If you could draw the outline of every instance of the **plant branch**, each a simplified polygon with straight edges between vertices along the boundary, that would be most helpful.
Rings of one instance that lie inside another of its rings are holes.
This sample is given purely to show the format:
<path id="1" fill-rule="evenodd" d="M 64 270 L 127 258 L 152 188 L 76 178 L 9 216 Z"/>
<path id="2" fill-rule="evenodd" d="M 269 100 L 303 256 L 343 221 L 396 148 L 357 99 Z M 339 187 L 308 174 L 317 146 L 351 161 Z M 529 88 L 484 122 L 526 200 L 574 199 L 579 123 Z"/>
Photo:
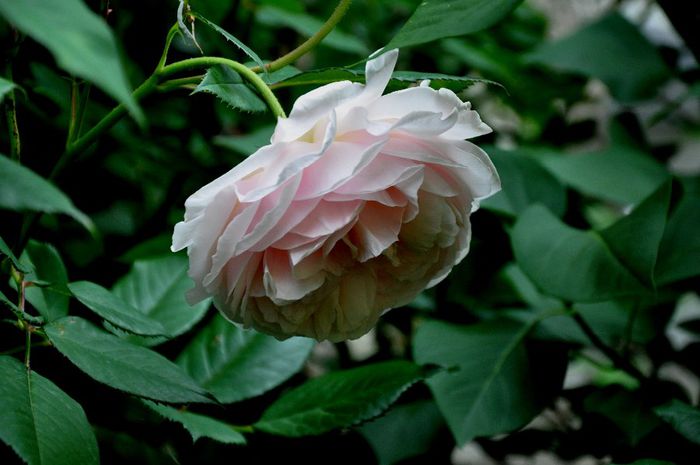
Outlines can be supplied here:
<path id="1" fill-rule="evenodd" d="M 166 37 L 165 45 L 163 51 L 156 68 L 156 73 L 163 69 L 167 60 L 168 53 L 172 42 L 176 34 L 180 33 L 179 24 L 176 22 L 170 29 Z"/>
<path id="2" fill-rule="evenodd" d="M 275 116 L 286 117 L 285 113 L 279 102 L 265 82 L 255 73 L 251 69 L 240 63 L 226 58 L 205 56 L 187 59 L 164 66 L 155 72 L 132 93 L 134 99 L 139 100 L 153 92 L 157 87 L 160 80 L 185 71 L 210 67 L 216 65 L 223 65 L 231 67 L 256 88 Z M 126 112 L 126 108 L 123 104 L 119 104 L 106 115 L 92 128 L 81 137 L 70 144 L 51 172 L 49 179 L 54 179 L 72 158 L 86 149 L 103 133 L 114 125 Z"/>
<path id="3" fill-rule="evenodd" d="M 294 62 L 307 53 L 322 41 L 334 28 L 348 10 L 352 0 L 341 0 L 336 7 L 331 15 L 316 33 L 314 34 L 296 48 L 283 56 L 265 65 L 265 70 L 269 72 L 277 70 Z M 259 73 L 263 71 L 258 65 L 250 69 L 254 72 Z"/>
<path id="4" fill-rule="evenodd" d="M 614 365 L 628 373 L 638 380 L 643 382 L 648 380 L 644 374 L 628 360 L 622 356 L 604 342 L 595 332 L 591 327 L 578 312 L 572 312 L 572 317 L 577 324 L 594 346 L 602 352 Z"/>
<path id="5" fill-rule="evenodd" d="M 210 67 L 216 65 L 222 65 L 230 67 L 237 72 L 255 88 L 266 103 L 274 115 L 278 117 L 287 117 L 278 100 L 268 86 L 253 70 L 238 62 L 226 58 L 205 56 L 187 59 L 168 65 L 162 68 L 159 73 L 159 77 L 164 78 L 185 71 Z"/>
<path id="6" fill-rule="evenodd" d="M 20 137 L 17 120 L 16 107 L 15 88 L 9 91 L 4 105 L 9 139 L 10 143 L 10 155 L 13 160 L 18 161 L 20 160 L 20 152 L 21 150 Z M 8 61 L 6 69 L 7 78 L 13 82 L 12 64 Z"/>

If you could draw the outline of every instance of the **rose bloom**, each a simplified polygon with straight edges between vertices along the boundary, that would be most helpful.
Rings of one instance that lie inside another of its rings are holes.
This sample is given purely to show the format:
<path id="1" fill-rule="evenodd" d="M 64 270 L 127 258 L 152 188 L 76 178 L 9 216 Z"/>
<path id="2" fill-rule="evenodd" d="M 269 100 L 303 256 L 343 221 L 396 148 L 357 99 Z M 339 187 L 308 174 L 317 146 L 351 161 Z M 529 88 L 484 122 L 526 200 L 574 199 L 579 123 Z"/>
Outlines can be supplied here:
<path id="1" fill-rule="evenodd" d="M 333 341 L 358 338 L 370 330 L 384 311 L 410 303 L 422 290 L 440 282 L 467 254 L 470 238 L 469 216 L 478 206 L 478 201 L 500 190 L 499 176 L 485 152 L 466 140 L 492 131 L 475 112 L 448 89 L 433 90 L 426 84 L 383 95 L 399 54 L 395 49 L 366 63 L 366 85 L 345 81 L 324 85 L 298 98 L 288 118 L 279 118 L 270 145 L 261 148 L 247 159 L 188 198 L 184 220 L 175 226 L 172 251 L 188 248 L 190 275 L 196 286 L 187 293 L 190 304 L 212 296 L 215 306 L 230 320 L 281 338 L 297 335 Z"/>

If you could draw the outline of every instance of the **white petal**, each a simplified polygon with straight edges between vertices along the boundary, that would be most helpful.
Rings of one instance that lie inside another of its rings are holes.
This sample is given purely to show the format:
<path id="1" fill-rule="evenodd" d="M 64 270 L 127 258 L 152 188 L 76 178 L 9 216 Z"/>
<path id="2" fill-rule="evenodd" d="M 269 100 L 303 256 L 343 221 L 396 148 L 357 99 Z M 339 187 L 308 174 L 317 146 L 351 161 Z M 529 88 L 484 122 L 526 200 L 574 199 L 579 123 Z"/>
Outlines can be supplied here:
<path id="1" fill-rule="evenodd" d="M 202 300 L 208 296 L 202 285 L 202 280 L 209 271 L 218 238 L 224 230 L 229 216 L 237 204 L 235 192 L 232 186 L 218 192 L 204 210 L 196 228 L 187 232 L 192 236 L 188 247 L 189 265 L 188 275 L 193 279 L 195 286 L 188 294 L 189 303 L 195 303 Z"/>
<path id="2" fill-rule="evenodd" d="M 462 139 L 471 138 L 491 132 L 491 128 L 482 122 L 477 112 L 471 110 L 471 104 L 462 102 L 450 89 L 442 89 L 438 91 L 428 87 L 421 86 L 404 89 L 383 96 L 368 107 L 367 118 L 372 121 L 387 120 L 394 120 L 404 118 L 411 113 L 418 111 L 439 114 L 444 118 L 453 113 L 457 112 L 457 118 L 453 125 L 443 133 L 442 137 L 450 139 Z"/>
<path id="3" fill-rule="evenodd" d="M 288 118 L 279 118 L 272 139 L 272 143 L 287 142 L 292 141 L 300 138 L 315 126 L 318 121 L 327 116 L 337 106 L 361 94 L 364 89 L 363 85 L 346 81 L 338 81 L 315 89 L 303 95 L 297 99 Z"/>

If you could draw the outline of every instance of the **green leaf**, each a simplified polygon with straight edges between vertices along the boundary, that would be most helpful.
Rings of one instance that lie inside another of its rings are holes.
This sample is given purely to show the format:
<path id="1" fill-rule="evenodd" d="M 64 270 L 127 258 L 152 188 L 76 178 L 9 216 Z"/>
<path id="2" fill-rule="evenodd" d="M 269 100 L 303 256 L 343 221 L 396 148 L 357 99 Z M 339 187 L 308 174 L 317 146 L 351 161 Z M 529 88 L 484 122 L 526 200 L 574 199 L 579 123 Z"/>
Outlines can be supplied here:
<path id="1" fill-rule="evenodd" d="M 229 149 L 243 156 L 248 156 L 252 154 L 262 147 L 269 144 L 274 130 L 274 125 L 260 126 L 249 133 L 235 136 L 217 136 L 212 140 L 215 145 Z"/>
<path id="2" fill-rule="evenodd" d="M 257 64 L 264 72 L 264 63 L 260 57 L 250 48 L 237 38 L 216 24 L 206 18 L 197 12 L 192 12 L 191 14 L 219 34 L 232 43 L 241 50 Z"/>
<path id="3" fill-rule="evenodd" d="M 29 169 L 4 156 L 0 155 L 0 208 L 18 211 L 32 211 L 48 213 L 61 213 L 69 215 L 94 234 L 96 230 L 94 224 L 86 215 L 76 208 L 70 199 L 61 191 L 52 184 Z"/>
<path id="4" fill-rule="evenodd" d="M 636 295 L 644 291 L 643 286 L 615 257 L 598 234 L 592 231 L 585 232 L 565 225 L 543 206 L 535 205 L 526 210 L 518 219 L 511 233 L 511 240 L 517 263 L 524 273 L 542 290 L 550 295 L 577 302 L 594 302 L 606 300 L 625 295 Z"/>
<path id="5" fill-rule="evenodd" d="M 436 73 L 431 73 L 412 71 L 395 71 L 392 76 L 387 86 L 387 90 L 391 91 L 408 87 L 424 80 L 430 80 L 431 88 L 447 88 L 455 92 L 460 92 L 476 83 L 483 83 L 500 86 L 501 85 L 493 81 L 466 76 L 459 76 Z M 332 67 L 293 74 L 270 82 L 275 88 L 306 85 L 317 86 L 339 81 L 365 82 L 364 70 L 338 67 Z"/>
<path id="6" fill-rule="evenodd" d="M 29 465 L 72 465 L 76 464 L 93 465 L 99 464 L 99 452 L 94 434 L 80 405 L 49 380 L 30 370 L 14 358 L 7 356 L 0 356 L 0 433 L 0 438 L 7 444 Z"/>
<path id="7" fill-rule="evenodd" d="M 146 316 L 108 290 L 94 283 L 86 281 L 79 281 L 68 284 L 69 290 L 80 302 L 100 316 L 116 326 L 132 333 L 146 336 L 165 335 L 165 329 L 161 323 Z"/>
<path id="8" fill-rule="evenodd" d="M 665 404 L 654 409 L 654 411 L 658 416 L 671 425 L 673 429 L 690 441 L 696 444 L 700 444 L 700 409 L 691 406 L 686 403 L 674 399 L 669 403 Z"/>
<path id="9" fill-rule="evenodd" d="M 615 389 L 597 390 L 587 397 L 584 402 L 585 410 L 599 414 L 610 420 L 614 424 L 623 432 L 629 444 L 633 446 L 637 445 L 661 423 L 659 420 L 647 406 L 647 400 L 637 391 L 633 392 L 620 388 Z"/>
<path id="10" fill-rule="evenodd" d="M 253 112 L 266 112 L 267 106 L 243 80 L 237 72 L 226 66 L 219 65 L 208 69 L 206 75 L 197 87 L 193 90 L 192 94 L 203 92 L 209 93 L 216 96 L 232 108 Z"/>
<path id="11" fill-rule="evenodd" d="M 526 62 L 545 65 L 555 69 L 598 78 L 605 82 L 614 96 L 625 103 L 654 96 L 663 82 L 670 77 L 670 72 L 657 50 L 644 37 L 637 28 L 617 12 L 608 15 L 595 22 L 584 27 L 570 36 L 551 43 L 546 43 L 526 56 Z"/>
<path id="12" fill-rule="evenodd" d="M 650 287 L 654 287 L 654 273 L 658 252 L 665 229 L 671 194 L 671 182 L 668 181 L 643 201 L 629 214 L 619 220 L 611 226 L 600 232 L 602 238 L 619 261 L 641 281 Z"/>
<path id="13" fill-rule="evenodd" d="M 259 422 L 253 426 L 257 429 L 270 433 L 287 436 L 298 437 L 308 435 L 317 435 L 338 428 L 347 427 L 376 416 L 384 411 L 409 387 L 423 377 L 423 370 L 415 364 L 404 361 L 390 361 L 332 373 L 313 379 L 283 395 L 264 412 Z"/>
<path id="14" fill-rule="evenodd" d="M 212 322 L 197 335 L 178 357 L 177 363 L 187 371 L 193 379 L 215 396 L 221 403 L 231 403 L 259 395 L 279 385 L 300 370 L 314 345 L 314 341 L 307 338 L 296 337 L 282 341 L 255 331 L 242 329 L 227 321 L 221 315 L 216 315 Z"/>
<path id="15" fill-rule="evenodd" d="M 320 29 L 324 22 L 314 17 L 304 13 L 288 11 L 274 6 L 265 5 L 256 10 L 256 17 L 257 21 L 265 25 L 273 27 L 287 27 L 292 29 L 304 37 L 310 37 Z M 323 40 L 321 44 L 343 52 L 365 56 L 369 51 L 364 43 L 353 35 L 344 32 L 336 26 Z"/>
<path id="16" fill-rule="evenodd" d="M 378 465 L 390 465 L 398 463 L 405 459 L 427 452 L 438 437 L 444 424 L 442 417 L 434 402 L 430 401 L 420 401 L 409 404 L 396 406 L 380 417 L 363 425 L 358 429 L 371 446 L 378 460 Z"/>
<path id="17" fill-rule="evenodd" d="M 0 77 L 0 102 L 1 104 L 4 99 L 5 95 L 11 92 L 16 88 L 17 88 L 17 85 L 13 82 L 4 78 Z"/>
<path id="18" fill-rule="evenodd" d="M 151 399 L 169 402 L 211 402 L 206 392 L 199 386 L 179 367 L 161 355 L 144 347 L 134 345 L 99 329 L 87 321 L 77 317 L 65 317 L 45 326 L 46 333 L 53 345 L 74 364 L 88 375 L 98 381 L 114 388 Z"/>
<path id="19" fill-rule="evenodd" d="M 603 302 L 589 303 L 574 303 L 571 308 L 580 315 L 607 345 L 618 346 L 624 338 L 629 337 L 631 341 L 643 344 L 652 339 L 656 333 L 650 312 L 646 309 L 642 308 L 634 310 L 635 302 L 612 300 Z M 533 330 L 532 335 L 538 339 L 561 341 L 578 344 L 585 346 L 590 345 L 590 340 L 572 318 L 568 315 L 557 315 L 548 318 L 540 322 Z M 508 315 L 521 321 L 528 321 L 532 317 L 531 312 L 512 312 Z"/>
<path id="20" fill-rule="evenodd" d="M 423 0 L 406 23 L 383 50 L 418 45 L 442 38 L 468 34 L 488 28 L 500 20 L 517 6 L 522 0 L 458 0 L 446 2 L 441 0 Z"/>
<path id="21" fill-rule="evenodd" d="M 30 271 L 26 266 L 22 265 L 2 237 L 0 237 L 0 256 L 4 255 L 7 256 L 17 270 L 23 273 L 26 273 Z"/>
<path id="22" fill-rule="evenodd" d="M 565 213 L 567 204 L 566 191 L 562 184 L 537 162 L 526 154 L 515 151 L 504 151 L 491 146 L 484 148 L 490 156 L 497 169 L 502 182 L 502 190 L 494 196 L 487 199 L 481 203 L 484 208 L 500 211 L 511 216 L 516 216 L 534 203 L 541 203 L 548 207 L 555 215 L 560 217 Z"/>
<path id="23" fill-rule="evenodd" d="M 179 423 L 189 432 L 194 443 L 200 438 L 205 437 L 226 444 L 236 444 L 241 445 L 246 444 L 246 440 L 244 436 L 236 430 L 234 426 L 206 416 L 176 409 L 149 401 L 143 401 L 148 407 L 166 419 Z"/>
<path id="24" fill-rule="evenodd" d="M 169 256 L 135 262 L 130 272 L 118 281 L 112 289 L 113 293 L 146 316 L 159 322 L 165 329 L 167 334 L 172 337 L 179 336 L 188 330 L 204 316 L 211 303 L 207 300 L 191 306 L 185 301 L 185 292 L 192 287 L 191 281 L 187 274 L 187 258 L 172 255 Z M 147 345 L 151 345 L 163 342 L 164 338 L 138 338 L 134 336 L 127 339 Z"/>
<path id="25" fill-rule="evenodd" d="M 57 250 L 51 245 L 30 240 L 20 258 L 21 262 L 26 264 L 26 268 L 33 270 L 25 275 L 25 281 L 39 281 L 46 282 L 58 287 L 66 284 L 68 280 L 66 268 Z M 49 322 L 67 315 L 68 311 L 69 299 L 68 295 L 46 287 L 31 286 L 25 289 L 25 299 Z"/>
<path id="26" fill-rule="evenodd" d="M 458 444 L 462 445 L 479 436 L 487 436 L 513 430 L 527 423 L 539 410 L 536 388 L 523 342 L 530 328 L 529 324 L 517 324 L 504 319 L 468 326 L 459 326 L 437 321 L 426 321 L 419 326 L 413 341 L 413 352 L 416 362 L 424 364 L 437 364 L 449 369 L 428 379 L 427 383 Z"/>
<path id="27" fill-rule="evenodd" d="M 61 68 L 96 85 L 125 106 L 138 121 L 142 121 L 144 117 L 133 96 L 119 57 L 119 51 L 114 36 L 104 20 L 94 13 L 80 0 L 24 0 L 20 1 L 0 2 L 0 14 L 17 28 L 50 50 Z"/>
<path id="28" fill-rule="evenodd" d="M 695 276 L 700 275 L 700 234 L 696 234 L 700 229 L 700 182 L 696 178 L 694 182 L 688 179 L 683 182 L 684 193 L 680 201 L 671 214 L 667 224 L 661 244 L 656 269 L 656 281 L 660 284 L 666 284 Z"/>
<path id="29" fill-rule="evenodd" d="M 664 167 L 647 154 L 636 147 L 613 140 L 609 147 L 601 151 L 588 153 L 566 154 L 549 151 L 533 151 L 544 167 L 563 183 L 586 195 L 624 205 L 639 203 L 661 186 L 670 177 Z"/>

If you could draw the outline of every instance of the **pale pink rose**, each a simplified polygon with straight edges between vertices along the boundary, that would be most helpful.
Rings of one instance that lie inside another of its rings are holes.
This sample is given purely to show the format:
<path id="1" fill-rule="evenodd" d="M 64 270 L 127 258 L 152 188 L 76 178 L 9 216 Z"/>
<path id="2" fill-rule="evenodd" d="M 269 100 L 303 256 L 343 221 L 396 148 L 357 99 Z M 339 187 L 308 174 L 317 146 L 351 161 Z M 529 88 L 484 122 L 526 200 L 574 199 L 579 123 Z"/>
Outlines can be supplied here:
<path id="1" fill-rule="evenodd" d="M 485 152 L 465 139 L 491 132 L 489 127 L 449 89 L 434 90 L 424 85 L 383 95 L 399 54 L 394 49 L 366 63 L 366 85 L 343 80 L 316 89 L 298 98 L 289 117 L 279 119 L 270 143 L 187 199 L 184 221 L 175 226 L 172 251 L 188 248 L 191 276 L 196 286 L 187 295 L 191 304 L 212 295 L 216 307 L 230 320 L 282 338 L 297 335 L 334 341 L 357 338 L 366 333 L 385 310 L 407 304 L 424 289 L 440 282 L 467 253 L 470 239 L 469 215 L 478 207 L 478 201 L 500 190 L 498 174 Z"/>

